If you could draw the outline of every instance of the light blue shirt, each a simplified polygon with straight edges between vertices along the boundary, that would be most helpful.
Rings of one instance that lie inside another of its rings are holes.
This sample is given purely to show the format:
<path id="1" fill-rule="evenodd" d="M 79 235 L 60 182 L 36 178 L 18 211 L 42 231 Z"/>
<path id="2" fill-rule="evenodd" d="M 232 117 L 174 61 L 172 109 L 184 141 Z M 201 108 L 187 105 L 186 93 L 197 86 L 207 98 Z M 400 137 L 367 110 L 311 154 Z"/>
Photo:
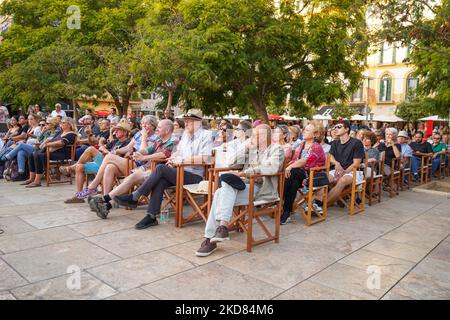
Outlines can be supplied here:
<path id="1" fill-rule="evenodd" d="M 191 138 L 185 129 L 177 148 L 176 158 L 185 159 L 189 158 L 193 156 L 211 156 L 213 147 L 212 135 L 211 131 L 199 128 Z M 200 176 L 204 175 L 204 166 L 193 166 L 191 167 L 185 167 L 185 171 L 187 171 Z"/>
<path id="2" fill-rule="evenodd" d="M 401 152 L 403 157 L 412 157 L 413 151 L 409 145 L 407 144 L 401 144 Z"/>

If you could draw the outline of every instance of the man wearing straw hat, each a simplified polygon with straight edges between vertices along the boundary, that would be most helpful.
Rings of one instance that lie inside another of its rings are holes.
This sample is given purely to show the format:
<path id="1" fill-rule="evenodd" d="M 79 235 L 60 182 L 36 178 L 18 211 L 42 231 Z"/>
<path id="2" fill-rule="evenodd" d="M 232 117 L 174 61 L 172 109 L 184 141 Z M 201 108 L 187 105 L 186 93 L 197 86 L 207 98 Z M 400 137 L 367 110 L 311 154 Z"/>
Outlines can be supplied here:
<path id="1" fill-rule="evenodd" d="M 142 196 L 151 196 L 147 211 L 147 215 L 134 227 L 139 230 L 159 224 L 156 217 L 160 212 L 161 205 L 163 197 L 163 191 L 167 188 L 176 184 L 177 172 L 175 165 L 183 163 L 202 163 L 208 161 L 212 153 L 212 137 L 211 132 L 202 128 L 202 114 L 200 110 L 192 109 L 182 117 L 185 123 L 185 131 L 178 145 L 177 150 L 168 160 L 166 164 L 159 164 L 154 171 L 134 193 L 126 195 L 114 197 L 114 201 L 121 205 L 134 208 L 138 205 L 138 199 Z M 203 180 L 204 170 L 204 166 L 188 166 L 184 168 L 184 184 L 196 184 Z"/>

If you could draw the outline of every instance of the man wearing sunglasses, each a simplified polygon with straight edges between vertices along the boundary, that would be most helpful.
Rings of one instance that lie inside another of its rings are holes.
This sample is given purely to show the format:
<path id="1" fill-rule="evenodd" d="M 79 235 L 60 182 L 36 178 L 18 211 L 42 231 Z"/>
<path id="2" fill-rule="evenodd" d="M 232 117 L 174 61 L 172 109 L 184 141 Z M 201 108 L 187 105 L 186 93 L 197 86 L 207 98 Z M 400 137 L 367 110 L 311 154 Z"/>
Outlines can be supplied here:
<path id="1" fill-rule="evenodd" d="M 447 151 L 447 146 L 445 143 L 441 142 L 441 136 L 438 132 L 433 134 L 432 143 L 433 156 L 432 163 L 432 172 L 433 176 L 436 176 L 436 172 L 439 167 L 440 163 L 440 155 L 443 154 L 445 155 Z M 443 161 L 446 161 L 445 157 Z"/>
<path id="2" fill-rule="evenodd" d="M 353 180 L 353 169 L 361 164 L 361 162 L 365 155 L 364 147 L 361 141 L 350 137 L 351 125 L 349 121 L 345 120 L 340 120 L 333 128 L 333 134 L 337 139 L 332 142 L 330 151 L 331 159 L 331 164 L 334 164 L 335 169 L 330 171 L 330 181 L 337 184 L 331 190 L 328 195 L 328 204 L 331 205 L 336 201 L 346 186 L 352 184 Z M 363 172 L 357 171 L 356 183 L 361 182 L 364 178 Z"/>

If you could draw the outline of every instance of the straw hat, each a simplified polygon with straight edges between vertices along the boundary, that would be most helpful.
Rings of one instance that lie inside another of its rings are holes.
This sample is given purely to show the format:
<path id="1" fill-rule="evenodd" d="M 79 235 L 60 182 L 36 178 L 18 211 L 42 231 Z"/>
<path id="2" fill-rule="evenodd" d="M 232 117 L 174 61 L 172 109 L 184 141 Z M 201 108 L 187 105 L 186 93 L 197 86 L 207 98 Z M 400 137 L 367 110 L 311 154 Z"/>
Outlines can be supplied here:
<path id="1" fill-rule="evenodd" d="M 202 110 L 196 109 L 189 109 L 187 113 L 183 115 L 183 119 L 190 119 L 198 121 L 202 121 L 203 119 L 203 115 L 201 111 Z"/>
<path id="2" fill-rule="evenodd" d="M 119 123 L 115 125 L 114 130 L 121 129 L 127 132 L 131 132 L 131 128 L 130 124 L 126 121 L 120 121 Z"/>

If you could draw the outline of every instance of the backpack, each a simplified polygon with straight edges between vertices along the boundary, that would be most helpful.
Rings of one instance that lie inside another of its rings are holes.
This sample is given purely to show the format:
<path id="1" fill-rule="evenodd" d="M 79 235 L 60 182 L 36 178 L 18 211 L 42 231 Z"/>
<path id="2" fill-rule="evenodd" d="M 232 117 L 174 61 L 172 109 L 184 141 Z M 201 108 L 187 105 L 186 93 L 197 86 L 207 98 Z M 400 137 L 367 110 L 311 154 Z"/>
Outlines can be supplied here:
<path id="1" fill-rule="evenodd" d="M 5 169 L 3 173 L 3 178 L 4 176 L 5 180 L 10 181 L 13 179 L 17 178 L 19 174 L 18 169 L 17 159 L 13 159 L 6 162 Z"/>

